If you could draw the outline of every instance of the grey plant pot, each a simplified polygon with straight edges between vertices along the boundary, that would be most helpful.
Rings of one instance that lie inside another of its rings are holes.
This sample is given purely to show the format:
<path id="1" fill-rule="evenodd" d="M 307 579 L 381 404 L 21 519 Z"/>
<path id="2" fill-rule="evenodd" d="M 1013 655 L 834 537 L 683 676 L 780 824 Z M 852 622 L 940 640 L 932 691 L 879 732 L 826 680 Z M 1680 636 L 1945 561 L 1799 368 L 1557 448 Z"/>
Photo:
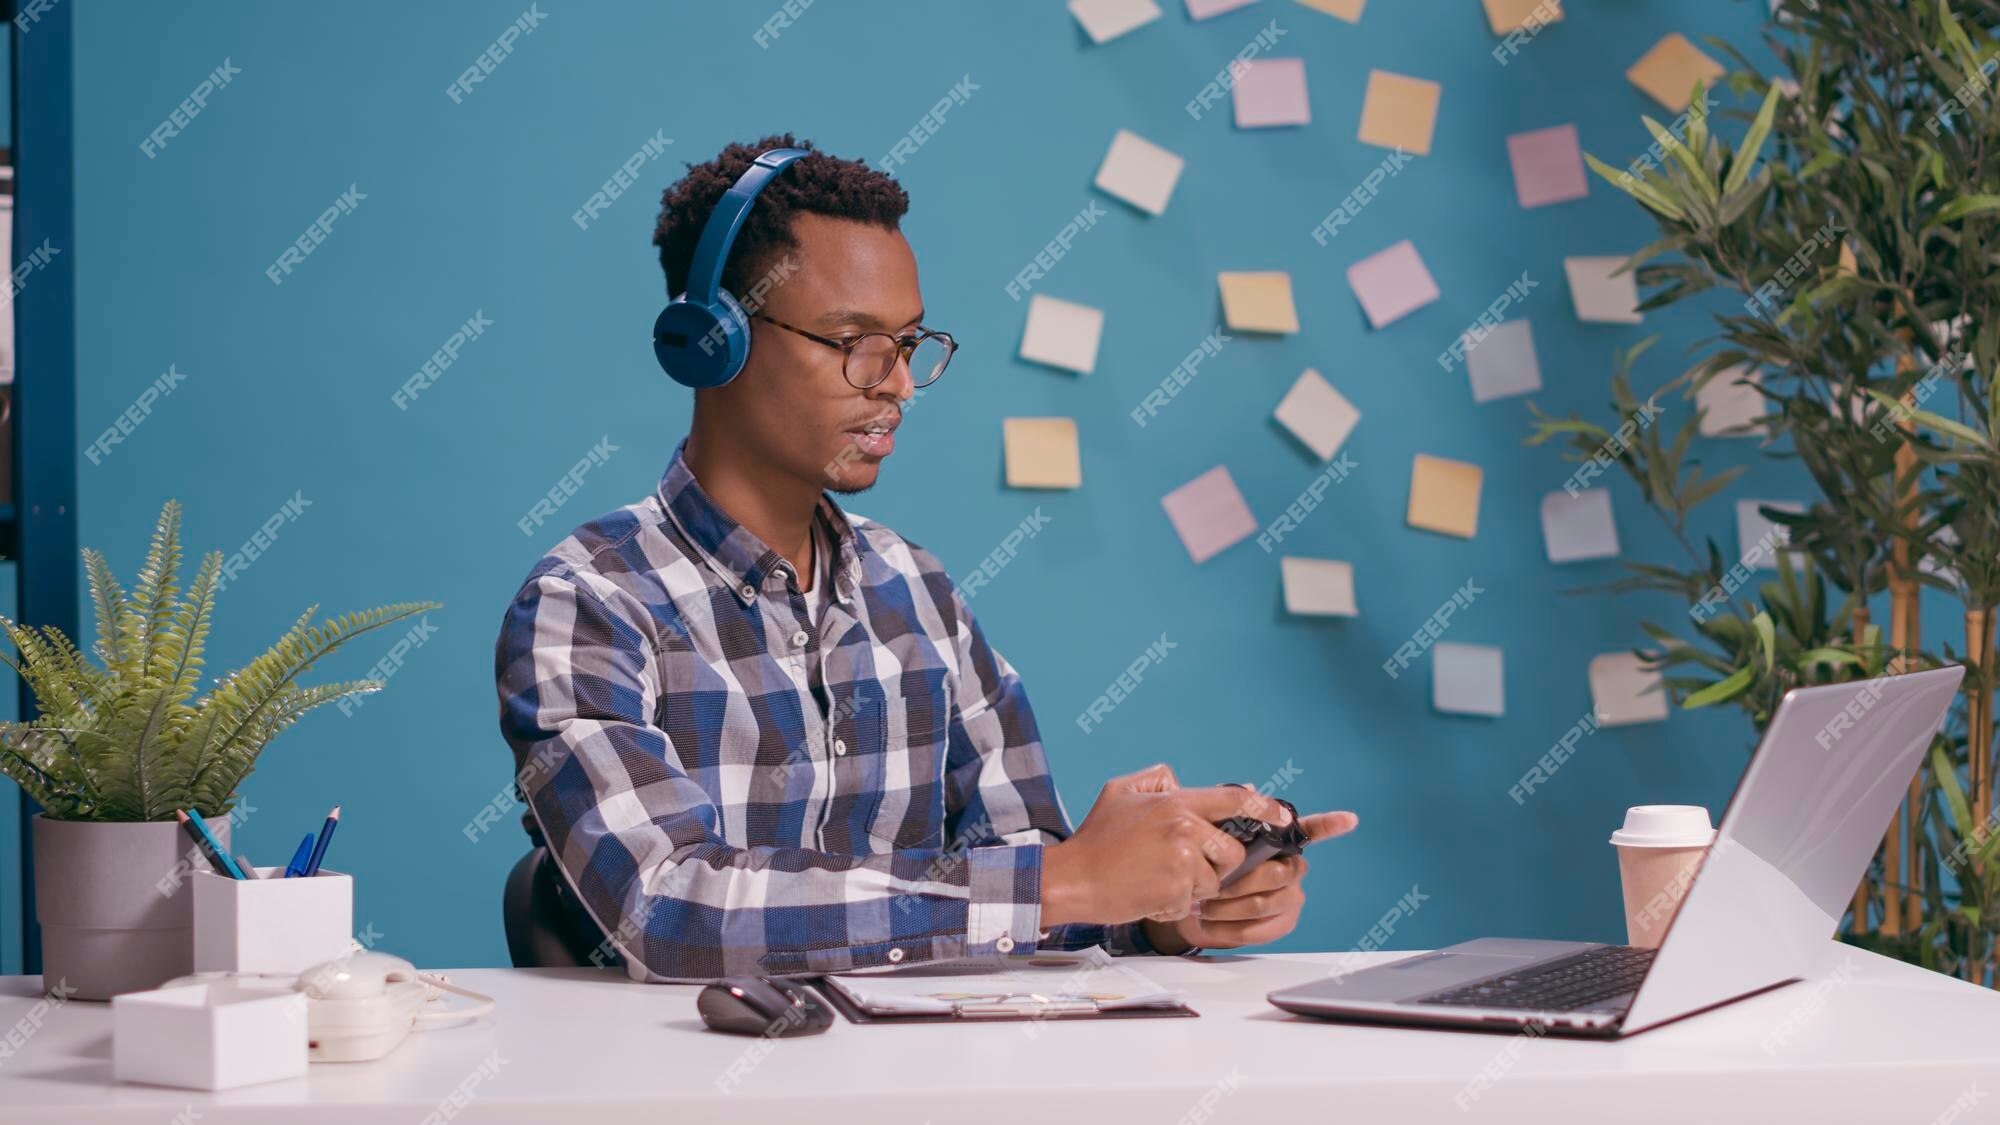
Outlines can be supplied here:
<path id="1" fill-rule="evenodd" d="M 124 992 L 147 990 L 193 971 L 191 890 L 187 884 L 190 872 L 210 870 L 175 821 L 137 822 L 58 821 L 39 814 L 33 818 L 34 871 L 44 979 L 49 987 L 66 986 L 77 1000 L 105 1000 Z M 230 846 L 228 818 L 219 816 L 207 822 L 225 848 Z"/>

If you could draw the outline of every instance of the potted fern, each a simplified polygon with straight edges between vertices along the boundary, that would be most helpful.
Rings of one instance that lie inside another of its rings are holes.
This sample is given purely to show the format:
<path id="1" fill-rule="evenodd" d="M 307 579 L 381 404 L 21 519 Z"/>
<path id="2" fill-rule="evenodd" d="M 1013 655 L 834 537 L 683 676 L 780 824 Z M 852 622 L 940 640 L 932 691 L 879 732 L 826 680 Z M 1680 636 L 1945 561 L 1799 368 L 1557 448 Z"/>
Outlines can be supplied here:
<path id="1" fill-rule="evenodd" d="M 307 609 L 270 648 L 196 700 L 205 644 L 222 568 L 221 552 L 207 554 L 184 590 L 180 585 L 180 506 L 171 500 L 162 509 L 142 568 L 128 593 L 97 551 L 82 552 L 96 618 L 95 663 L 58 629 L 29 627 L 0 617 L 15 655 L 0 654 L 32 690 L 39 715 L 29 721 L 0 723 L 0 769 L 43 807 L 33 822 L 37 913 L 41 922 L 44 975 L 75 997 L 92 1000 L 153 986 L 192 969 L 191 920 L 184 876 L 197 868 L 174 816 L 178 809 L 198 810 L 228 847 L 228 830 L 249 807 L 238 805 L 238 789 L 268 742 L 309 710 L 336 699 L 381 689 L 380 681 L 358 680 L 303 687 L 297 681 L 317 660 L 359 635 L 436 608 L 435 603 L 402 603 L 314 622 L 317 606 Z"/>

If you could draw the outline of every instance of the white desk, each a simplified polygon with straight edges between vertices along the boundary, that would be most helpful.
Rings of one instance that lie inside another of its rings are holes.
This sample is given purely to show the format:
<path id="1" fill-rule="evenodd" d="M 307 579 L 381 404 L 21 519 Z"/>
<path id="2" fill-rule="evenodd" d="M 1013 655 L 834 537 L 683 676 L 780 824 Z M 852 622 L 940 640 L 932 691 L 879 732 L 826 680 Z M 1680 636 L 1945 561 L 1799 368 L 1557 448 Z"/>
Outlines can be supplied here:
<path id="1" fill-rule="evenodd" d="M 580 970 L 463 970 L 451 977 L 499 999 L 497 1017 L 470 1026 L 417 1033 L 389 1058 L 369 1064 L 314 1064 L 308 1077 L 213 1094 L 111 1083 L 109 1005 L 69 1002 L 9 1057 L 0 1042 L 0 1122 L 174 1123 L 253 1123 L 559 1122 L 563 1125 L 702 1123 L 1018 1125 L 1096 1120 L 1119 1125 L 1356 1121 L 1719 1123 L 1743 1120 L 1930 1124 L 1962 1097 L 1978 1100 L 1957 1121 L 2000 1119 L 2000 995 L 1846 946 L 1829 948 L 1828 972 L 1849 955 L 1856 970 L 1836 984 L 1799 983 L 1616 1043 L 1342 1025 L 1288 1016 L 1263 1001 L 1266 991 L 1312 977 L 1339 954 L 1146 959 L 1145 971 L 1187 989 L 1202 1018 L 1027 1024 L 859 1026 L 840 1021 L 822 1036 L 783 1040 L 747 1039 L 706 1032 L 694 1011 L 695 986 L 634 985 L 615 973 Z M 39 978 L 0 978 L 0 1041 L 39 996 Z M 1487 1067 L 1498 1076 L 1462 1109 L 1457 1099 Z M 1774 1054 L 1762 1045 L 1790 1017 L 1798 1028 Z M 462 1110 L 448 1099 L 464 1085 Z"/>

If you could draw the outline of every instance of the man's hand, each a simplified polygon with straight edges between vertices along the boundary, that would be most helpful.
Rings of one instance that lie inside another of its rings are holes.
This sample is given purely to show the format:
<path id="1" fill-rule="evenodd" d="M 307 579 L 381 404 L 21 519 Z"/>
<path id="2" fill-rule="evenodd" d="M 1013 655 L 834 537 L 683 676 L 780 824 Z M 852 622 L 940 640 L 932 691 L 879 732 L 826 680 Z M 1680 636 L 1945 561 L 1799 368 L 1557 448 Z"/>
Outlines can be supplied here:
<path id="1" fill-rule="evenodd" d="M 1246 855 L 1242 845 L 1215 827 L 1215 822 L 1237 815 L 1253 815 L 1281 825 L 1289 820 L 1282 807 L 1240 787 L 1180 788 L 1168 766 L 1159 765 L 1108 782 L 1080 826 L 1068 840 L 1044 848 L 1041 921 L 1044 927 L 1074 922 L 1119 923 L 1150 917 L 1184 918 L 1193 912 L 1196 903 L 1218 895 L 1220 876 L 1240 865 Z"/>
<path id="2" fill-rule="evenodd" d="M 1162 954 L 1178 954 L 1192 947 L 1229 948 L 1266 943 L 1288 934 L 1296 925 L 1305 899 L 1301 881 L 1309 866 L 1304 856 L 1284 856 L 1265 861 L 1214 897 L 1198 902 L 1195 914 L 1175 920 L 1149 919 L 1142 924 L 1147 938 Z M 1358 826 L 1358 816 L 1342 811 L 1301 816 L 1300 823 L 1310 840 L 1317 841 L 1344 834 Z"/>

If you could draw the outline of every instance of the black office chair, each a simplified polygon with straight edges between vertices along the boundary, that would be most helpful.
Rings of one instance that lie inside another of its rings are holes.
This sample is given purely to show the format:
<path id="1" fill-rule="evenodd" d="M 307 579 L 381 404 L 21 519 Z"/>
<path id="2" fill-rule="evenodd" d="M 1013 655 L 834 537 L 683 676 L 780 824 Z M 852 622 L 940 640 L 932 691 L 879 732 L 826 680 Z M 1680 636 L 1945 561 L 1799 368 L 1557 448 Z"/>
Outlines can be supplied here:
<path id="1" fill-rule="evenodd" d="M 622 958 L 605 942 L 603 933 L 576 900 L 546 848 L 538 844 L 512 868 L 503 890 L 503 919 L 511 960 L 516 968 L 621 966 Z"/>

